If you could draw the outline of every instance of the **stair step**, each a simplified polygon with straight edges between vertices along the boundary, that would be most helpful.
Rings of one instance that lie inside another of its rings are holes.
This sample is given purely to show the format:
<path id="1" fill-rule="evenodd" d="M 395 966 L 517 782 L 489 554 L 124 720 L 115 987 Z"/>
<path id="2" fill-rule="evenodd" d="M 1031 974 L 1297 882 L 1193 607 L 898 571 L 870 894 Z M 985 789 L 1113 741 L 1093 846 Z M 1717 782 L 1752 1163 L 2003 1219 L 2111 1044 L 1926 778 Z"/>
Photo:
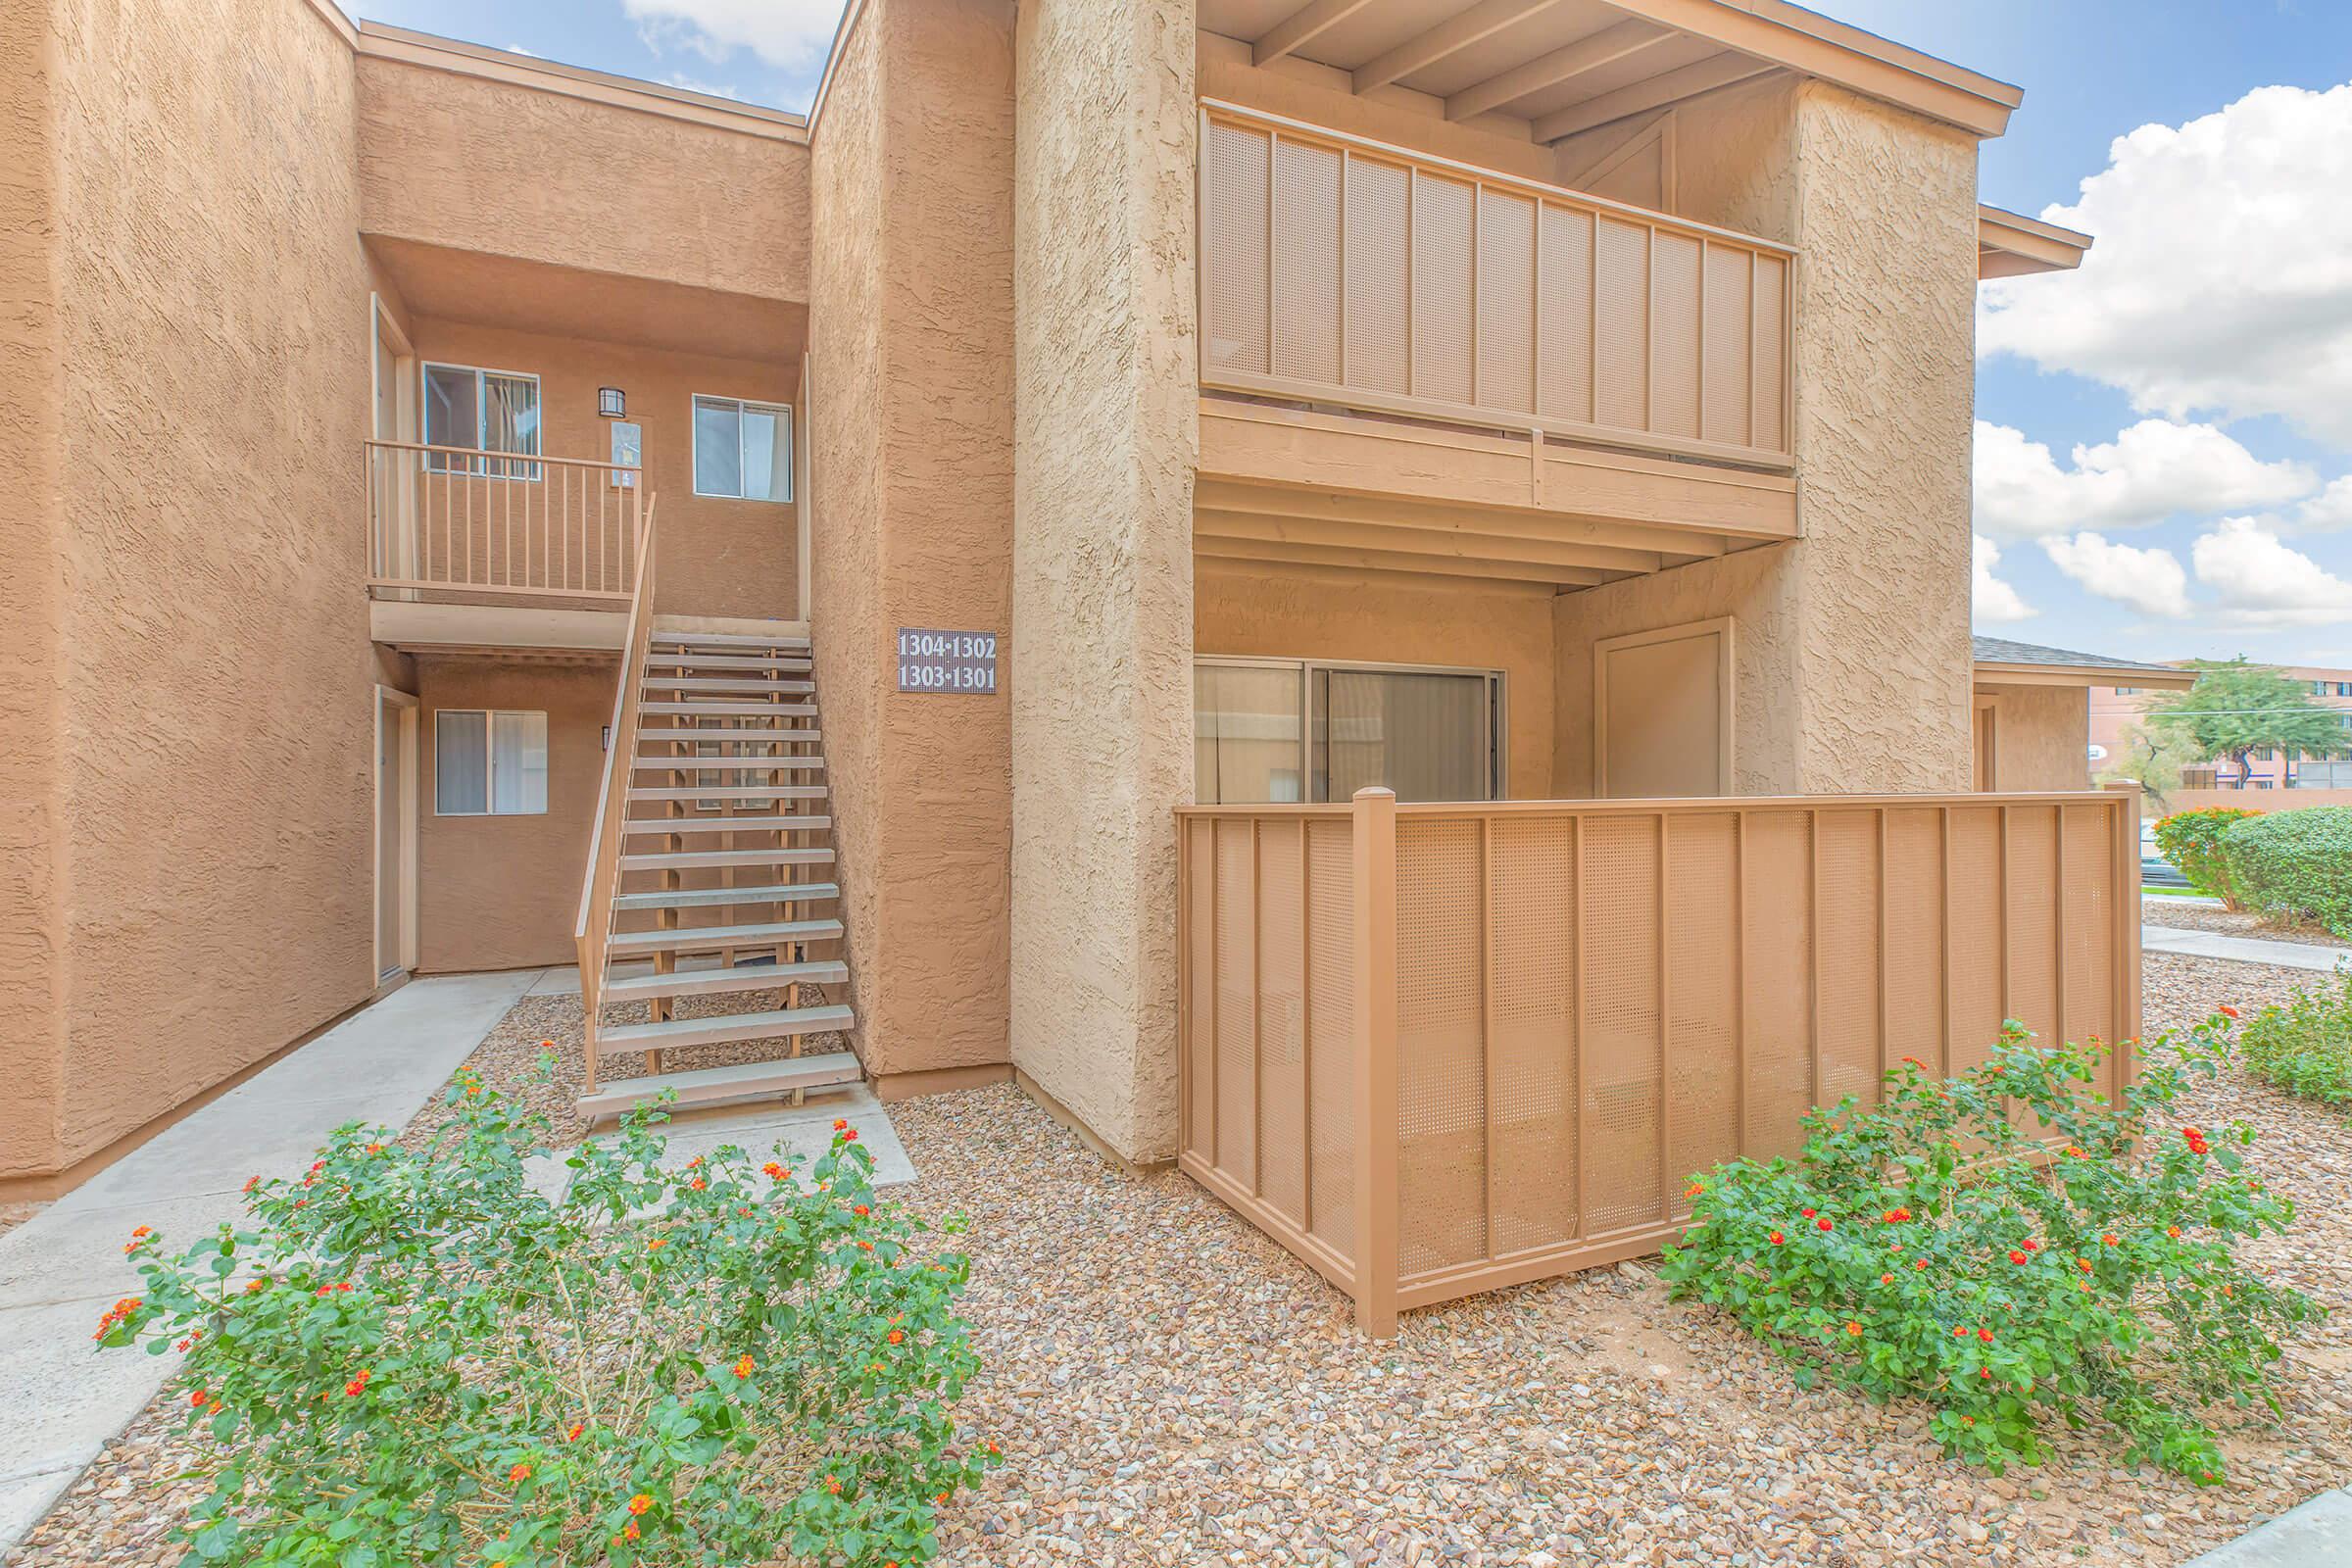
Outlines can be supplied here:
<path id="1" fill-rule="evenodd" d="M 767 679 L 716 676 L 663 676 L 648 673 L 642 680 L 643 689 L 650 690 L 754 695 L 769 693 L 778 694 L 803 695 L 814 692 L 813 682 L 806 679 Z"/>
<path id="2" fill-rule="evenodd" d="M 614 909 L 629 910 L 831 901 L 839 897 L 838 885 L 826 882 L 769 884 L 754 887 L 668 890 L 619 894 L 613 901 Z"/>
<path id="3" fill-rule="evenodd" d="M 608 1081 L 576 1102 L 577 1112 L 590 1118 L 616 1115 L 668 1090 L 681 1106 L 784 1095 L 796 1089 L 808 1089 L 860 1081 L 863 1072 L 854 1054 L 844 1052 L 776 1061 Z M 634 1026 L 607 1031 L 599 1039 L 604 1053 L 760 1037 L 760 1033 L 737 1033 L 691 1039 L 681 1036 L 639 1038 L 636 1031 L 685 1028 L 786 1016 L 782 1014 L 744 1014 L 730 1018 L 683 1021 L 678 1024 Z M 799 1030 L 804 1033 L 844 1026 L 846 1018 Z M 803 1013 L 849 1013 L 847 1008 L 802 1009 Z M 769 1026 L 765 1033 L 792 1033 Z"/>
<path id="4" fill-rule="evenodd" d="M 769 655 L 649 653 L 646 662 L 649 666 L 775 671 L 796 673 L 809 671 L 813 662 L 807 655 Z"/>
<path id="5" fill-rule="evenodd" d="M 686 927 L 668 930 L 612 933 L 608 944 L 612 953 L 638 954 L 655 952 L 706 951 L 734 947 L 766 947 L 780 944 L 832 940 L 843 936 L 843 923 L 832 918 L 725 926 Z"/>
<path id="6" fill-rule="evenodd" d="M 808 797 L 784 794 L 785 791 L 809 788 L 813 786 L 762 785 L 759 786 L 651 787 L 632 787 L 627 794 L 630 802 L 684 802 L 701 801 L 739 802 L 767 802 Z"/>
<path id="7" fill-rule="evenodd" d="M 823 759 L 810 757 L 770 757 L 764 758 L 713 757 L 686 758 L 640 758 L 633 761 L 632 772 L 722 771 L 745 772 L 763 772 L 823 769 Z"/>
<path id="8" fill-rule="evenodd" d="M 685 715 L 785 717 L 814 716 L 817 710 L 814 703 L 751 703 L 716 700 L 693 701 L 681 702 L 648 702 L 640 705 L 640 712 L 655 715 Z"/>
<path id="9" fill-rule="evenodd" d="M 751 650 L 770 650 L 806 654 L 810 646 L 808 636 L 782 634 L 766 635 L 666 631 L 657 626 L 649 641 L 656 650 L 705 649 Z"/>
<path id="10" fill-rule="evenodd" d="M 815 813 L 776 812 L 729 816 L 717 815 L 666 818 L 625 818 L 622 831 L 629 836 L 659 836 L 673 833 L 808 831 L 830 830 L 831 817 Z M 794 798 L 820 799 L 823 791 L 814 789 Z"/>
<path id="11" fill-rule="evenodd" d="M 607 980 L 599 999 L 606 1003 L 647 1001 L 657 998 L 722 995 L 779 989 L 790 984 L 843 984 L 848 980 L 847 964 L 837 959 L 781 964 L 753 964 Z"/>
<path id="12" fill-rule="evenodd" d="M 681 725 L 673 727 L 639 728 L 638 739 L 641 745 L 671 745 L 680 740 L 736 744 L 815 744 L 822 740 L 821 732 L 814 729 L 792 729 L 730 727 L 726 726 L 699 727 Z"/>
<path id="13" fill-rule="evenodd" d="M 661 870 L 794 864 L 831 864 L 835 858 L 832 849 L 807 848 L 771 848 L 753 850 L 688 852 L 622 855 L 619 859 L 620 870 Z"/>

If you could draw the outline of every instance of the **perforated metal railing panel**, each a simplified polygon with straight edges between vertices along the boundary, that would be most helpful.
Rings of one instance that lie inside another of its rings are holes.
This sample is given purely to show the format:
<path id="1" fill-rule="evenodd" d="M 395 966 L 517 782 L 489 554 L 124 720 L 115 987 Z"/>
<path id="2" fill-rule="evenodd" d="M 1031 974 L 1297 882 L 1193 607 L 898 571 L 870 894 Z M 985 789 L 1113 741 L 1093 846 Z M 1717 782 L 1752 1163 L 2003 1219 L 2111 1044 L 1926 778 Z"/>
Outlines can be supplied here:
<path id="1" fill-rule="evenodd" d="M 2136 815 L 2128 797 L 2087 794 L 1396 807 L 1386 840 L 1347 808 L 1206 808 L 1180 812 L 1182 1147 L 1186 1168 L 1355 1296 L 1410 1306 L 1648 1250 L 1688 1213 L 1687 1175 L 1726 1157 L 1794 1152 L 1806 1110 L 1847 1095 L 1875 1101 L 1886 1070 L 1905 1056 L 1953 1072 L 1984 1061 L 2006 1015 L 2048 1037 L 2111 1042 L 2136 1029 Z M 1394 875 L 1393 929 L 1358 931 L 1359 879 Z M 1368 1234 L 1358 1192 L 1396 1192 Z M 1393 1260 L 1387 1278 L 1358 1278 L 1366 1250 Z M 1358 975 L 1361 955 L 1394 952 L 1392 970 Z M 2130 1060 L 2116 1054 L 2100 1089 L 2118 1093 Z M 1393 1103 L 1375 1094 L 1382 1059 L 1395 1064 Z M 1365 1145 L 1359 1108 L 1395 1136 Z M 1393 1034 L 1365 1003 L 1393 997 Z"/>

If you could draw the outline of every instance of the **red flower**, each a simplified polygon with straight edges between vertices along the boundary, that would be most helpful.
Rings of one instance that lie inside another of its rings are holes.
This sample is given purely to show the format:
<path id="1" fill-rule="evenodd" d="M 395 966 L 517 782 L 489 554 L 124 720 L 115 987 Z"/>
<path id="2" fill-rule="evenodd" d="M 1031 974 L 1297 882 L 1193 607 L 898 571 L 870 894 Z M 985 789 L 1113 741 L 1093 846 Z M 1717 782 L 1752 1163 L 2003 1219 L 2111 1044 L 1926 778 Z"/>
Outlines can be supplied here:
<path id="1" fill-rule="evenodd" d="M 768 1176 L 771 1180 L 780 1181 L 784 1179 L 787 1174 L 786 1168 L 776 1161 L 769 1161 L 761 1167 L 762 1173 Z"/>
<path id="2" fill-rule="evenodd" d="M 708 1183 L 705 1178 L 698 1176 L 689 1184 L 693 1190 L 699 1191 L 708 1189 Z"/>
<path id="3" fill-rule="evenodd" d="M 859 1137 L 857 1129 L 852 1128 L 841 1134 L 845 1142 L 856 1143 Z"/>
<path id="4" fill-rule="evenodd" d="M 2022 1244 L 2025 1250 L 2029 1252 L 2038 1251 L 2040 1244 L 2033 1239 L 2027 1239 Z"/>
<path id="5" fill-rule="evenodd" d="M 354 1379 L 345 1386 L 346 1396 L 357 1396 L 364 1393 L 371 1374 L 364 1368 Z"/>
<path id="6" fill-rule="evenodd" d="M 1981 1328 L 1977 1331 L 1980 1341 L 1986 1343 L 1991 1343 L 1994 1337 L 1993 1332 L 1988 1328 Z"/>
<path id="7" fill-rule="evenodd" d="M 887 1336 L 888 1342 L 893 1345 L 897 1345 L 903 1343 L 905 1336 L 903 1331 L 898 1329 L 892 1329 Z"/>
<path id="8" fill-rule="evenodd" d="M 640 1538 L 640 1527 L 633 1521 L 625 1525 L 622 1535 L 625 1540 L 634 1541 Z"/>
<path id="9" fill-rule="evenodd" d="M 565 1442 L 577 1442 L 585 1430 L 585 1422 L 575 1422 L 565 1433 Z"/>
<path id="10" fill-rule="evenodd" d="M 1929 1265 L 1927 1259 L 1923 1258 L 1914 1259 L 1913 1266 L 1915 1270 L 1925 1270 Z"/>
<path id="11" fill-rule="evenodd" d="M 1970 1335 L 1970 1330 L 1964 1326 L 1955 1326 L 1953 1334 L 1955 1338 L 1965 1340 Z"/>
<path id="12" fill-rule="evenodd" d="M 842 1489 L 839 1477 L 829 1476 L 826 1479 L 826 1487 L 829 1494 L 838 1494 Z"/>
<path id="13" fill-rule="evenodd" d="M 870 1241 L 861 1239 L 857 1244 L 860 1249 L 869 1251 L 874 1250 L 874 1244 Z"/>
<path id="14" fill-rule="evenodd" d="M 2173 1239 L 2179 1239 L 2182 1234 L 2180 1228 L 2176 1225 L 2174 1226 L 2168 1226 L 2166 1234 Z"/>
<path id="15" fill-rule="evenodd" d="M 846 1118 L 837 1118 L 833 1124 L 833 1130 L 839 1132 L 845 1130 L 849 1125 Z"/>
<path id="16" fill-rule="evenodd" d="M 2027 1262 L 2027 1255 L 2023 1250 L 2012 1250 L 2008 1255 L 2013 1264 L 2022 1265 Z"/>
<path id="17" fill-rule="evenodd" d="M 2219 1006 L 2218 1011 L 2223 1015 L 2234 1019 L 2240 1016 L 2239 1010 L 2230 1004 L 2224 1004 Z"/>
<path id="18" fill-rule="evenodd" d="M 1881 1285 L 1890 1285 L 1894 1282 L 1895 1276 L 1890 1272 L 1881 1274 L 1880 1281 Z"/>
<path id="19" fill-rule="evenodd" d="M 1989 1379 L 1992 1375 L 1990 1368 L 1980 1368 L 1980 1377 L 1983 1379 Z"/>
<path id="20" fill-rule="evenodd" d="M 531 1473 L 531 1466 L 527 1463 L 517 1463 L 513 1466 L 509 1474 L 510 1484 L 519 1483 L 528 1477 Z"/>
<path id="21" fill-rule="evenodd" d="M 654 1499 L 648 1494 L 640 1493 L 632 1496 L 626 1505 L 629 1513 L 635 1516 L 642 1516 L 652 1505 Z"/>
<path id="22" fill-rule="evenodd" d="M 2088 1258 L 2078 1258 L 2077 1263 L 2081 1270 L 2087 1273 L 2092 1271 L 2093 1266 Z"/>
<path id="23" fill-rule="evenodd" d="M 1845 1325 L 1845 1332 L 1850 1336 L 1859 1337 L 1864 1333 L 1863 1326 L 1857 1321 L 1849 1320 Z"/>
<path id="24" fill-rule="evenodd" d="M 1777 1247 L 1785 1244 L 1785 1236 L 1780 1230 L 1775 1230 L 1770 1233 L 1768 1238 L 1770 1245 Z"/>
<path id="25" fill-rule="evenodd" d="M 200 1387 L 191 1392 L 188 1401 L 191 1406 L 202 1406 L 209 1397 L 208 1391 Z"/>
<path id="26" fill-rule="evenodd" d="M 2111 1247 L 2120 1245 L 2120 1239 L 2112 1233 L 2103 1233 L 2100 1239 L 2103 1245 Z"/>
<path id="27" fill-rule="evenodd" d="M 245 1194 L 250 1194 L 257 1188 L 261 1181 L 261 1177 L 257 1174 L 250 1177 L 241 1190 Z"/>
<path id="28" fill-rule="evenodd" d="M 1831 1219 L 1825 1216 L 1817 1220 L 1816 1224 L 1819 1231 L 1826 1233 L 1833 1231 L 1833 1223 Z"/>
<path id="29" fill-rule="evenodd" d="M 747 1353 L 740 1357 L 731 1370 L 738 1379 L 748 1379 L 757 1367 L 754 1357 Z"/>
<path id="30" fill-rule="evenodd" d="M 867 1217 L 870 1213 L 870 1207 L 862 1202 L 854 1206 L 853 1213 L 859 1217 Z"/>
<path id="31" fill-rule="evenodd" d="M 1800 1212 L 1802 1217 L 1809 1219 L 1816 1217 L 1817 1209 L 1810 1207 L 1805 1207 Z"/>

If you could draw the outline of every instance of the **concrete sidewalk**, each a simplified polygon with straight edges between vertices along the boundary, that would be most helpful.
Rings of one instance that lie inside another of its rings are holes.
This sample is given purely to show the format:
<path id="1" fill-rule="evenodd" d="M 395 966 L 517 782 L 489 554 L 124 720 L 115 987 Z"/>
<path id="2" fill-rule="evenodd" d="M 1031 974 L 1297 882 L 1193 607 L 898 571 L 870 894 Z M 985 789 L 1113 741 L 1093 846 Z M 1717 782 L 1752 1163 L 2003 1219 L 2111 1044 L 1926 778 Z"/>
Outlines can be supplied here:
<path id="1" fill-rule="evenodd" d="M 2352 1561 L 2352 1488 L 2322 1494 L 2225 1545 L 2192 1560 L 2182 1568 L 2339 1568 Z"/>
<path id="2" fill-rule="evenodd" d="M 354 1120 L 401 1126 L 546 972 L 530 969 L 507 973 L 416 980 L 337 1025 L 241 1086 L 163 1132 L 0 1239 L 0 1553 L 15 1545 L 108 1442 L 145 1406 L 179 1363 L 176 1355 L 150 1356 L 141 1349 L 97 1352 L 91 1330 L 105 1305 L 139 1289 L 141 1279 L 121 1249 L 135 1225 L 148 1224 L 177 1246 L 243 1212 L 240 1190 L 248 1177 L 297 1175 L 336 1125 Z"/>
<path id="3" fill-rule="evenodd" d="M 2328 972 L 2343 963 L 2352 964 L 2352 951 L 2302 943 L 2235 937 L 2201 930 L 2142 924 L 2141 942 L 2144 953 L 2166 953 Z"/>

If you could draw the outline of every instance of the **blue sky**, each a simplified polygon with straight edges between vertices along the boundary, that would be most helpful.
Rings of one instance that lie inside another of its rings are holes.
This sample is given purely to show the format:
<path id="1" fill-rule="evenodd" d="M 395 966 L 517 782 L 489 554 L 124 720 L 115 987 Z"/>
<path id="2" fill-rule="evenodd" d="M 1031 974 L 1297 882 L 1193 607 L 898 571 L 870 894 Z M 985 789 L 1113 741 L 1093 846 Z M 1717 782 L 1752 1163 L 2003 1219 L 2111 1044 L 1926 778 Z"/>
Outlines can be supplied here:
<path id="1" fill-rule="evenodd" d="M 2352 667 L 2352 5 L 2340 0 L 1822 0 L 1828 14 L 2025 87 L 2027 96 L 2006 136 L 1983 147 L 1980 193 L 1986 202 L 2090 228 L 2101 238 L 2082 272 L 1986 289 L 1980 301 L 1977 481 L 1980 630 L 2141 659 L 2230 655 Z M 355 0 L 359 16 L 795 110 L 808 105 L 840 9 L 839 0 Z"/>

